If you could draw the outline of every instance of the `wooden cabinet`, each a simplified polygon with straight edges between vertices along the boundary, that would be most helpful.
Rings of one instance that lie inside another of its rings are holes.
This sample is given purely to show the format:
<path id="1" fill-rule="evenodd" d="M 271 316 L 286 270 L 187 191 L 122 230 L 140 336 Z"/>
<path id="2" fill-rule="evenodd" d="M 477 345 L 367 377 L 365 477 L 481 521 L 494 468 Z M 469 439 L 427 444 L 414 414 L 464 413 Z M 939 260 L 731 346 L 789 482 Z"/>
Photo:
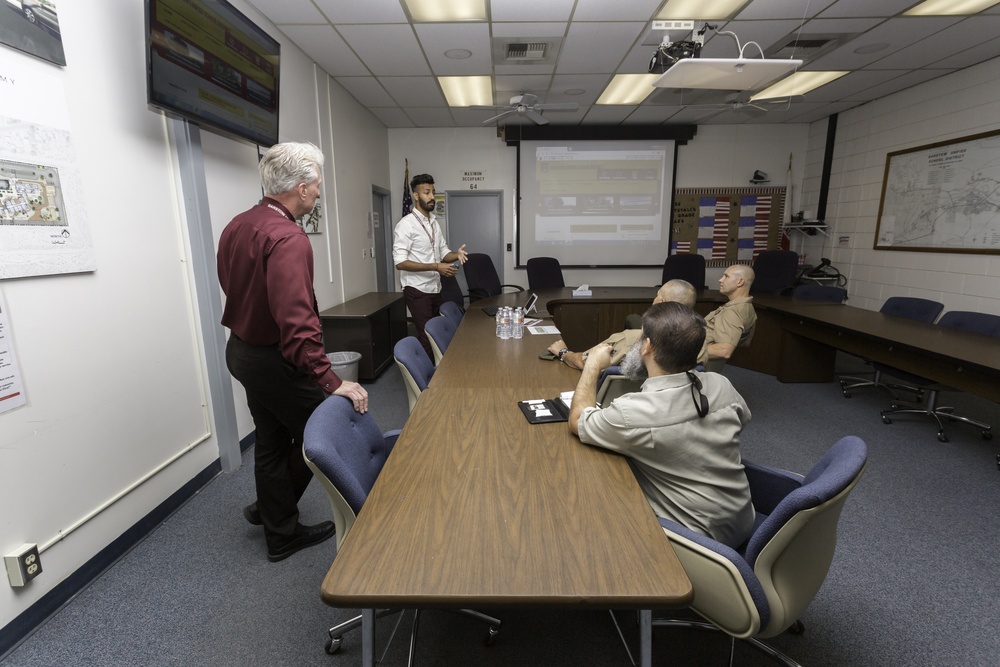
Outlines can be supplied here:
<path id="1" fill-rule="evenodd" d="M 358 371 L 359 380 L 374 380 L 393 359 L 394 344 L 407 335 L 406 312 L 402 293 L 394 292 L 387 293 L 371 292 L 319 313 L 323 327 L 324 345 L 327 352 L 354 351 L 361 354 Z"/>

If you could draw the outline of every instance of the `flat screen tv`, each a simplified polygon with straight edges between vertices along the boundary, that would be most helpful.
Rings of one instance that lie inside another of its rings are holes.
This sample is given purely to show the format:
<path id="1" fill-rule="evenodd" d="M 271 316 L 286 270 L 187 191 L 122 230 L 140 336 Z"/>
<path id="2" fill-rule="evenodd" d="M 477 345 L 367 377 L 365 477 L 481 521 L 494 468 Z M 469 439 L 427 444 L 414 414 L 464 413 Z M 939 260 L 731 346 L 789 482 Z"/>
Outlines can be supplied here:
<path id="1" fill-rule="evenodd" d="M 148 103 L 174 117 L 183 118 L 203 127 L 269 147 L 278 141 L 279 74 L 280 44 L 225 0 L 146 0 Z"/>

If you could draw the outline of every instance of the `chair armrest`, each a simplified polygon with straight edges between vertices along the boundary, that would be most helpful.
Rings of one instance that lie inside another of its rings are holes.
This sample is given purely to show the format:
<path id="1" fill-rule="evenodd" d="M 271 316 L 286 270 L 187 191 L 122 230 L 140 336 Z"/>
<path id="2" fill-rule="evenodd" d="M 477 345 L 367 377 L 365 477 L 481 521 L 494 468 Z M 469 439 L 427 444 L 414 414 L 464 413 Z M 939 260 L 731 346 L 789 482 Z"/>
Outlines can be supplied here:
<path id="1" fill-rule="evenodd" d="M 803 479 L 801 475 L 770 466 L 754 463 L 744 459 L 743 462 L 749 485 L 754 508 L 759 513 L 770 515 L 778 504 L 791 492 L 801 487 Z"/>
<path id="2" fill-rule="evenodd" d="M 397 429 L 388 431 L 383 434 L 383 438 L 389 449 L 391 450 L 394 446 L 401 432 L 401 429 Z"/>
<path id="3" fill-rule="evenodd" d="M 507 284 L 503 284 L 502 283 L 501 288 L 513 288 L 514 290 L 519 292 L 524 291 L 525 288 L 521 286 L 517 285 Z"/>

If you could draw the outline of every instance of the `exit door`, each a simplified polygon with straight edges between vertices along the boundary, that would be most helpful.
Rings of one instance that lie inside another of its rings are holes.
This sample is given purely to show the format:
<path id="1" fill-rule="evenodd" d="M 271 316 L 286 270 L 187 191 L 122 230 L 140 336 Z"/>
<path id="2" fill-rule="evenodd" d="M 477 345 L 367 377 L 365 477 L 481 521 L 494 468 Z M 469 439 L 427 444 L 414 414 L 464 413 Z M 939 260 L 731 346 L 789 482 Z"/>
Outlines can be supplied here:
<path id="1" fill-rule="evenodd" d="M 503 190 L 476 190 L 474 191 L 446 191 L 446 237 L 450 248 L 456 251 L 464 243 L 469 253 L 482 253 L 490 256 L 502 283 L 504 283 L 503 215 Z M 457 278 L 464 294 L 469 293 L 463 270 L 458 272 Z"/>

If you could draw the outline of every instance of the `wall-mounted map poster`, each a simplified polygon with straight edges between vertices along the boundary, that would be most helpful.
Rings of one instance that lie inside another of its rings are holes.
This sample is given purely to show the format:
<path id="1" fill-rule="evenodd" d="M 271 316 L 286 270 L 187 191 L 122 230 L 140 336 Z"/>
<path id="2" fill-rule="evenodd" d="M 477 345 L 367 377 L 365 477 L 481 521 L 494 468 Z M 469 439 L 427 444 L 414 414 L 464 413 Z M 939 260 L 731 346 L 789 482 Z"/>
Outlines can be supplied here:
<path id="1" fill-rule="evenodd" d="M 874 249 L 994 254 L 1000 253 L 1000 130 L 889 153 L 887 158 L 874 245 Z"/>

